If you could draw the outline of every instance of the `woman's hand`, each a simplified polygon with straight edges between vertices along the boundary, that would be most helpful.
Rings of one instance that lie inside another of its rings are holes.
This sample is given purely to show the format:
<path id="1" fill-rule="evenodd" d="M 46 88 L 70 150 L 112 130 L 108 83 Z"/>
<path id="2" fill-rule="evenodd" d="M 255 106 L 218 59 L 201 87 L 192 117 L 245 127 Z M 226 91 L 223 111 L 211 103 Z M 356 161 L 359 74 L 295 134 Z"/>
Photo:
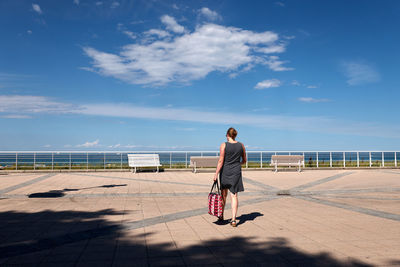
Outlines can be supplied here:
<path id="1" fill-rule="evenodd" d="M 214 179 L 212 180 L 216 181 L 218 177 L 218 176 L 217 172 L 214 176 Z"/>

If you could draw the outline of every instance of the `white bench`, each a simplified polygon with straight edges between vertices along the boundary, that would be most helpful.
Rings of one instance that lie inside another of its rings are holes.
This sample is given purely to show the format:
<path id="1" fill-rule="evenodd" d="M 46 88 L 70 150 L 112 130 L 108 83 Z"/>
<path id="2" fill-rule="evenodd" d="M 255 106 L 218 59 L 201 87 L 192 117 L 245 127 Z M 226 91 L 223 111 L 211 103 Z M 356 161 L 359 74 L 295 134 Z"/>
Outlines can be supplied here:
<path id="1" fill-rule="evenodd" d="M 218 164 L 219 156 L 194 156 L 190 157 L 190 163 L 189 167 L 193 167 L 193 172 L 196 173 L 198 167 L 214 167 L 216 168 Z"/>
<path id="2" fill-rule="evenodd" d="M 295 166 L 299 168 L 298 171 L 299 173 L 301 170 L 301 166 L 305 167 L 304 166 L 304 156 L 300 155 L 272 155 L 271 160 L 271 165 L 274 166 L 275 166 L 275 172 L 277 172 L 278 168 L 278 166 Z"/>
<path id="3" fill-rule="evenodd" d="M 134 173 L 136 173 L 137 166 L 138 167 L 157 167 L 157 172 L 159 171 L 159 167 L 161 166 L 159 158 L 159 154 L 128 154 L 128 159 L 129 167 L 134 168 Z"/>

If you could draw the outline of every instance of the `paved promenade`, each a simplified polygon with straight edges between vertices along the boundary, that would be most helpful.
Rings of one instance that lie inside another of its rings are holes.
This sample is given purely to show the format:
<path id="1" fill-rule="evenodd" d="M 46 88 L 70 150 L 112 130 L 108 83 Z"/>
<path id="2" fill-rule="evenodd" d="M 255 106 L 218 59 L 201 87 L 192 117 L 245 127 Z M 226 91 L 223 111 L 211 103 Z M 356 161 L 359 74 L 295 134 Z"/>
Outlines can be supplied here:
<path id="1" fill-rule="evenodd" d="M 239 224 L 237 228 L 231 227 L 227 222 L 217 225 L 216 218 L 207 214 L 207 196 L 211 186 L 212 173 L 170 172 L 153 173 L 145 172 L 135 174 L 126 172 L 38 173 L 20 173 L 0 175 L 0 266 L 202 266 L 206 265 L 215 266 L 400 266 L 400 170 L 381 169 L 377 170 L 307 170 L 301 173 L 294 172 L 248 171 L 243 173 L 245 192 L 239 194 Z M 230 208 L 224 214 L 230 219 Z"/>

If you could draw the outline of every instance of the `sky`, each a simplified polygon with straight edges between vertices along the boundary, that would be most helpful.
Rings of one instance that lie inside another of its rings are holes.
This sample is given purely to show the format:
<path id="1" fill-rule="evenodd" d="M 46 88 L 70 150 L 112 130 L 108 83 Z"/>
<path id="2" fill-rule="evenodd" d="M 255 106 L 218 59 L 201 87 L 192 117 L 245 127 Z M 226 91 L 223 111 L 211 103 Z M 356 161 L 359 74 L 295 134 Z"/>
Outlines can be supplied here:
<path id="1" fill-rule="evenodd" d="M 217 150 L 229 127 L 235 127 L 238 132 L 237 140 L 243 142 L 249 150 L 335 151 L 342 150 L 400 150 L 399 74 L 400 2 L 395 0 L 333 1 L 261 0 L 257 1 L 213 0 L 181 1 L 129 0 L 35 0 L 1 0 L 0 6 L 0 150 L 102 150 L 140 151 L 149 150 Z"/>

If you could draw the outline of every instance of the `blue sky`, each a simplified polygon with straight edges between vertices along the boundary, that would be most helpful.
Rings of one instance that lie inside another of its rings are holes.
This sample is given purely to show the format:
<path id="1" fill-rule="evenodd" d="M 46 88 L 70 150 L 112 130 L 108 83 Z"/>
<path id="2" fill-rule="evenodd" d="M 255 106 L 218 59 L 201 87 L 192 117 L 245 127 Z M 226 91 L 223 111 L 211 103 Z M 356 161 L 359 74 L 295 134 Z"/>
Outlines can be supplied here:
<path id="1" fill-rule="evenodd" d="M 72 0 L 54 1 L 48 0 L 26 1 L 2 0 L 0 4 L 0 141 L 1 150 L 217 150 L 225 135 L 226 129 L 231 126 L 238 128 L 238 139 L 247 145 L 249 150 L 400 150 L 399 81 L 400 1 L 394 1 L 231 1 L 176 1 Z"/>

